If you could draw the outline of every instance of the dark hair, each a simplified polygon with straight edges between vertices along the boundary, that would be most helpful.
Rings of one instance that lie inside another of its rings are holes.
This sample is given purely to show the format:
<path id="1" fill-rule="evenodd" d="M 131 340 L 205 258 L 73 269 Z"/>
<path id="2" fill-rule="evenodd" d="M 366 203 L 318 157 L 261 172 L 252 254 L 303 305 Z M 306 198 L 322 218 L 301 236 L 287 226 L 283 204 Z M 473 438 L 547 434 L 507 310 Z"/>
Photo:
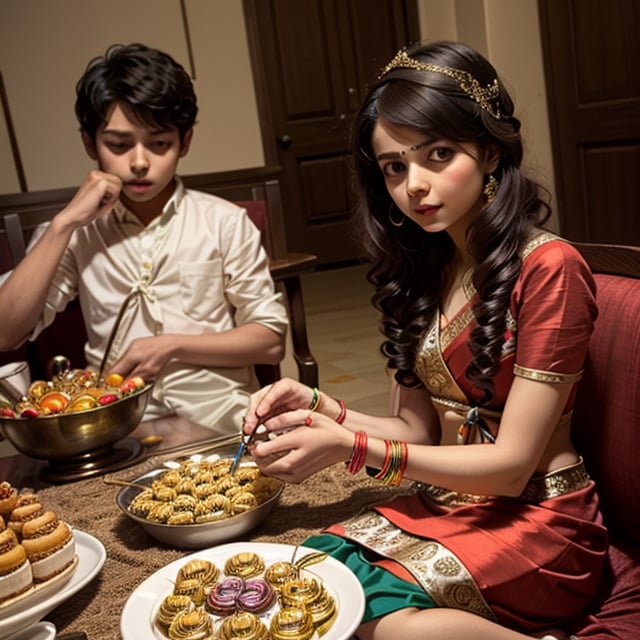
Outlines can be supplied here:
<path id="1" fill-rule="evenodd" d="M 162 129 L 178 129 L 182 141 L 187 131 L 194 125 L 198 109 L 196 97 L 191 80 L 184 68 L 166 53 L 138 43 L 127 45 L 112 45 L 105 54 L 92 60 L 76 87 L 75 111 L 82 130 L 94 140 L 99 127 L 106 123 L 112 105 L 116 103 L 142 123 Z"/>
<path id="2" fill-rule="evenodd" d="M 356 221 L 372 264 L 367 277 L 377 287 L 372 300 L 375 307 L 382 312 L 382 329 L 386 339 L 381 349 L 400 384 L 410 387 L 422 384 L 414 370 L 418 342 L 437 310 L 441 290 L 448 277 L 447 269 L 455 248 L 446 232 L 425 233 L 408 218 L 400 228 L 389 222 L 389 211 L 392 201 L 372 149 L 372 131 L 380 116 L 394 124 L 414 128 L 432 137 L 477 144 L 482 152 L 492 145 L 499 151 L 499 164 L 493 174 L 499 183 L 499 190 L 470 226 L 467 239 L 468 250 L 476 262 L 472 278 L 479 297 L 473 308 L 477 323 L 472 332 L 469 344 L 473 357 L 467 369 L 467 376 L 481 392 L 483 404 L 493 397 L 493 377 L 497 371 L 505 333 L 510 297 L 521 267 L 520 250 L 530 235 L 533 226 L 541 226 L 550 216 L 549 205 L 540 197 L 541 187 L 524 176 L 520 169 L 523 152 L 519 120 L 513 116 L 513 102 L 500 81 L 499 94 L 490 101 L 491 109 L 482 108 L 450 75 L 412 68 L 393 68 L 384 74 L 371 89 L 356 117 L 353 138 L 353 156 L 356 184 L 361 199 Z M 457 42 L 437 42 L 407 48 L 407 54 L 417 61 L 468 72 L 485 88 L 498 77 L 491 64 L 475 50 Z"/>

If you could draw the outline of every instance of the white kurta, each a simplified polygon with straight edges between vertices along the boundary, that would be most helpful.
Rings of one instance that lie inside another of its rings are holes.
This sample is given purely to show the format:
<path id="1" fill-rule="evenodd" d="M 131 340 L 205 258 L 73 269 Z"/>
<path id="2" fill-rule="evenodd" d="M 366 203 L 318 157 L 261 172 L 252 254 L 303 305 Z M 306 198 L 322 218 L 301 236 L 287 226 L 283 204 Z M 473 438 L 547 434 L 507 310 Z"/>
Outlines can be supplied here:
<path id="1" fill-rule="evenodd" d="M 88 336 L 85 352 L 90 367 L 99 368 L 116 317 L 123 302 L 131 292 L 138 292 L 131 299 L 111 348 L 105 371 L 122 355 L 131 341 L 136 338 L 167 333 L 196 335 L 223 331 L 248 323 L 259 323 L 280 334 L 286 333 L 288 318 L 280 294 L 275 291 L 259 232 L 244 210 L 218 197 L 186 189 L 178 179 L 177 188 L 161 215 L 146 227 L 118 201 L 112 211 L 89 225 L 75 230 L 51 285 L 42 316 L 31 337 L 35 338 L 75 296 L 79 296 Z M 146 418 L 176 413 L 222 433 L 238 433 L 250 392 L 257 388 L 252 368 L 206 368 L 172 360 L 156 379 Z"/>

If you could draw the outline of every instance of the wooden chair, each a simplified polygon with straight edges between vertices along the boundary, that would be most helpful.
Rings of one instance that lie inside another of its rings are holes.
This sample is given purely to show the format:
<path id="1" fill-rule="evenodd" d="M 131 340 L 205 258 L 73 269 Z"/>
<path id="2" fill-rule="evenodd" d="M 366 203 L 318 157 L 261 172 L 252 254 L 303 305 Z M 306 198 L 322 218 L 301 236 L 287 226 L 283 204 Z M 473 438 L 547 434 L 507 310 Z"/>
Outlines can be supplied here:
<path id="1" fill-rule="evenodd" d="M 578 386 L 572 426 L 573 440 L 598 488 L 604 520 L 609 530 L 611 543 L 608 559 L 598 592 L 590 607 L 564 630 L 584 640 L 636 640 L 640 626 L 640 475 L 637 468 L 640 455 L 640 247 L 575 243 L 577 247 L 589 264 L 595 276 L 599 314 L 591 340 L 583 376 Z"/>
<path id="2" fill-rule="evenodd" d="M 291 341 L 300 381 L 310 386 L 318 386 L 318 365 L 309 348 L 301 281 L 301 274 L 314 268 L 317 259 L 313 255 L 288 252 L 286 243 L 278 177 L 279 168 L 273 167 L 188 176 L 183 178 L 186 186 L 215 194 L 246 208 L 249 215 L 261 232 L 264 245 L 270 260 L 270 270 L 276 285 L 283 291 L 289 311 Z M 0 196 L 0 274 L 10 269 L 22 259 L 32 233 L 38 225 L 51 219 L 71 198 L 76 190 L 72 188 Z M 75 300 L 55 320 L 53 324 L 40 334 L 34 343 L 28 343 L 19 350 L 0 355 L 0 363 L 27 359 L 32 370 L 32 378 L 48 378 L 47 364 L 54 355 L 61 353 L 67 355 L 75 366 L 85 366 L 83 346 L 86 341 L 86 333 L 79 305 Z M 280 366 L 259 364 L 255 368 L 260 384 L 267 384 L 280 378 Z M 73 332 L 68 331 L 69 326 L 75 327 Z"/>

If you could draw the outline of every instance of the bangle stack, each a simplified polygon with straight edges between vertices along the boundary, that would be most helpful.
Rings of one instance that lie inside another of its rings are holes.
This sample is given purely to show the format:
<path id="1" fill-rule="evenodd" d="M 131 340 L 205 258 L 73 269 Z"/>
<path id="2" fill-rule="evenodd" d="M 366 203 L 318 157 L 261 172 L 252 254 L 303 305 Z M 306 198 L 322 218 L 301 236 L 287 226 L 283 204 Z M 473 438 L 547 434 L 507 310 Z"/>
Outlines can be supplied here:
<path id="1" fill-rule="evenodd" d="M 386 453 L 384 462 L 381 470 L 373 477 L 387 484 L 398 486 L 402 479 L 407 464 L 408 450 L 406 442 L 394 440 L 385 440 Z"/>
<path id="2" fill-rule="evenodd" d="M 312 387 L 312 399 L 309 406 L 309 410 L 312 412 L 316 411 L 320 403 L 320 394 L 318 388 L 314 387 L 313 389 Z"/>
<path id="3" fill-rule="evenodd" d="M 362 431 L 358 431 L 354 433 L 355 438 L 351 457 L 347 464 L 347 469 L 350 473 L 355 474 L 364 466 L 366 457 L 368 442 L 368 438 L 366 432 Z"/>
<path id="4" fill-rule="evenodd" d="M 347 412 L 345 402 L 342 400 L 336 400 L 339 404 L 340 408 L 340 412 L 338 416 L 335 420 L 338 424 L 343 424 L 344 421 L 346 417 Z"/>

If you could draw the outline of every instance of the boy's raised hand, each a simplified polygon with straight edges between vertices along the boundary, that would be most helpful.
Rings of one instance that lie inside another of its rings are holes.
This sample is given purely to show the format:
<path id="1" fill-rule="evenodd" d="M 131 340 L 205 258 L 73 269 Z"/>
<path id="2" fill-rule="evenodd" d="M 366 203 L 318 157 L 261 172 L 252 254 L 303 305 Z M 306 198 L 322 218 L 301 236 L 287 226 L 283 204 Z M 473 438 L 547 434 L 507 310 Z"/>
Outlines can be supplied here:
<path id="1" fill-rule="evenodd" d="M 58 215 L 74 228 L 83 226 L 112 209 L 119 196 L 122 186 L 120 177 L 97 170 L 91 170 L 70 202 Z"/>

